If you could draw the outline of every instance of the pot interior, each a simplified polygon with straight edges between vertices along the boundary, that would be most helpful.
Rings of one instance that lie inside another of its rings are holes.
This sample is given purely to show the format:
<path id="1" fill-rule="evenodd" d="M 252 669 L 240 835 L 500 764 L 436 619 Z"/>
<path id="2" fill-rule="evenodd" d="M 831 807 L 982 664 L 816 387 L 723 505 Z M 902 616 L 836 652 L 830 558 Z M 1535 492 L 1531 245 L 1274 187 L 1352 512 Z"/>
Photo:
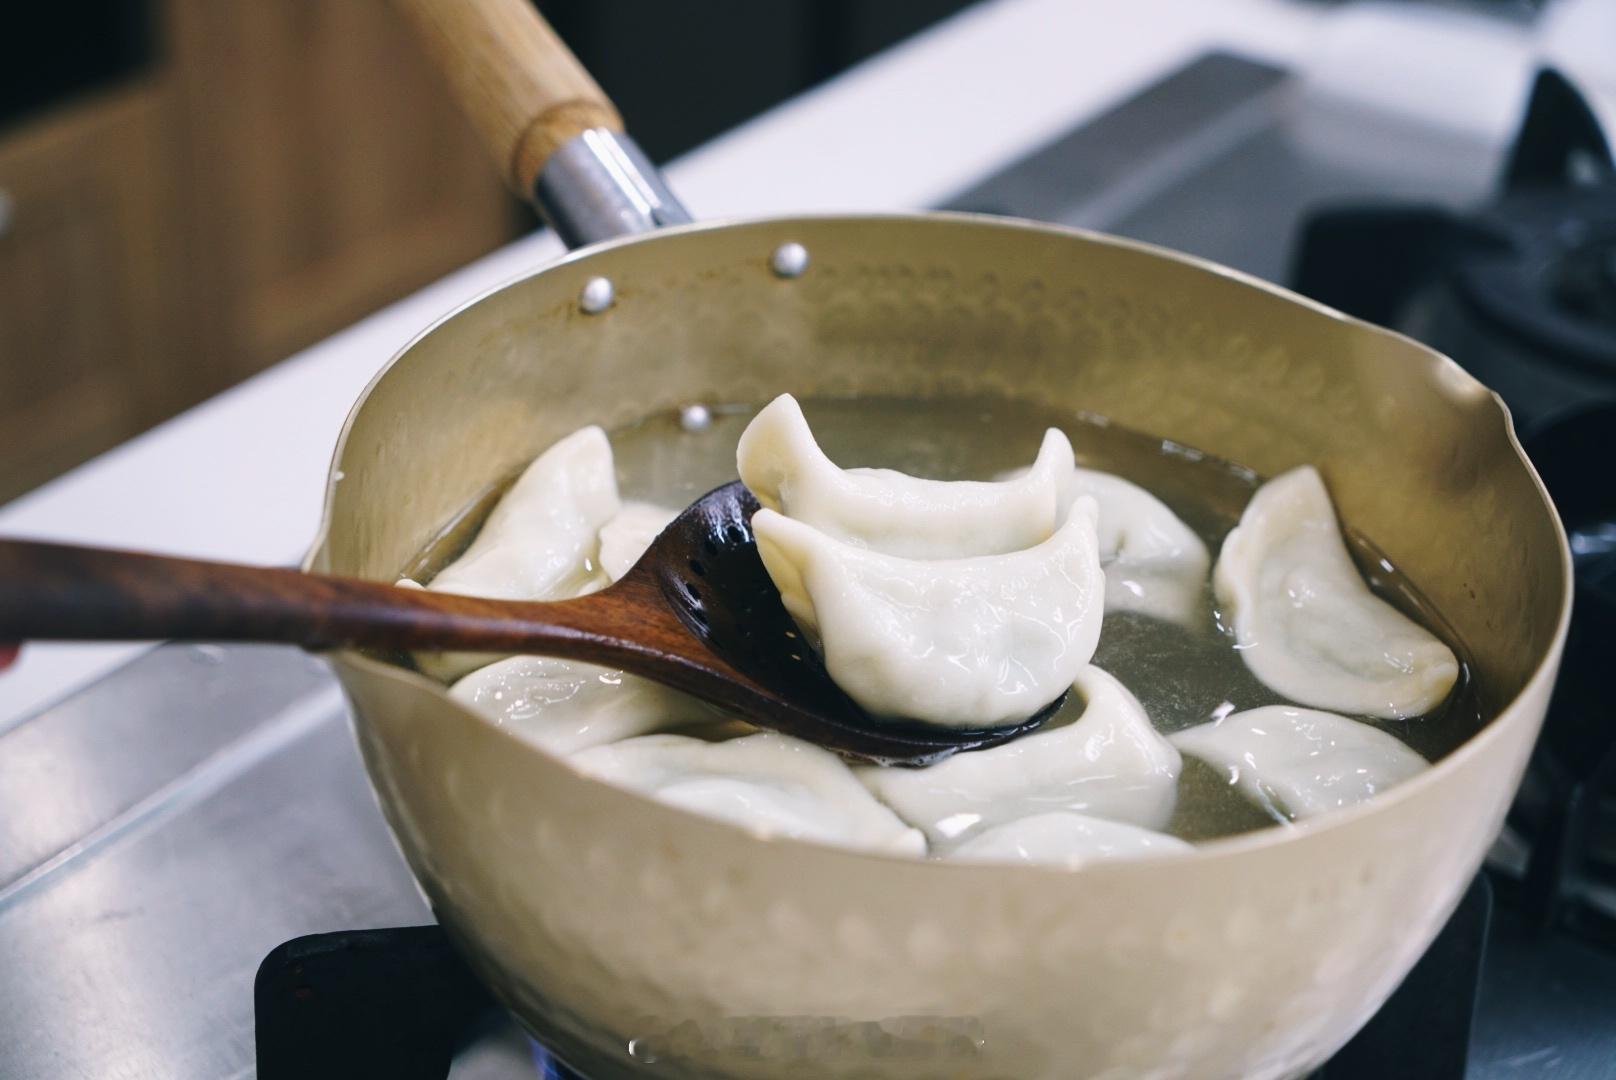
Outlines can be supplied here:
<path id="1" fill-rule="evenodd" d="M 1516 446 L 1500 401 L 1452 362 L 1403 337 L 1344 318 L 1264 284 L 1143 246 L 1050 228 L 978 218 L 933 216 L 788 220 L 683 229 L 587 250 L 480 299 L 423 334 L 373 384 L 340 445 L 324 537 L 309 560 L 314 569 L 391 581 L 464 506 L 569 432 L 588 422 L 610 427 L 689 402 L 762 402 L 785 390 L 802 397 L 993 395 L 1091 414 L 1238 462 L 1268 476 L 1307 462 L 1321 468 L 1344 521 L 1366 534 L 1425 592 L 1475 659 L 1478 691 L 1493 713 L 1512 700 L 1547 656 L 1560 622 L 1567 581 L 1561 536 L 1550 505 Z M 788 240 L 805 244 L 812 263 L 800 278 L 782 279 L 770 271 L 770 253 Z M 585 314 L 578 305 L 580 290 L 595 275 L 611 278 L 618 299 L 604 314 Z"/>

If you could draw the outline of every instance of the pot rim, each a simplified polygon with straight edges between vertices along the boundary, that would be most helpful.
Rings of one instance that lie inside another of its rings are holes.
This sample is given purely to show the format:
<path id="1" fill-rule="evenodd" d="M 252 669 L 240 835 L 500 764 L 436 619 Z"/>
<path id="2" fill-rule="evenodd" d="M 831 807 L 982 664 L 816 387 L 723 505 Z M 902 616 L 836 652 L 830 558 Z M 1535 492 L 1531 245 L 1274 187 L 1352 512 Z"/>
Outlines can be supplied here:
<path id="1" fill-rule="evenodd" d="M 317 531 L 299 566 L 307 572 L 326 544 L 338 488 L 339 466 L 353 426 L 379 383 L 423 340 L 450 321 L 489 298 L 531 278 L 582 262 L 623 246 L 661 238 L 742 227 L 785 227 L 833 222 L 950 223 L 1047 233 L 1142 253 L 1213 274 L 1305 308 L 1313 314 L 1412 347 L 1446 365 L 1446 376 L 1485 389 L 1499 412 L 1510 448 L 1526 471 L 1551 520 L 1557 542 L 1561 575 L 1559 615 L 1554 635 L 1529 679 L 1484 727 L 1418 775 L 1366 801 L 1297 822 L 1196 842 L 1191 852 L 1155 859 L 1092 862 L 1075 866 L 1028 863 L 979 863 L 913 857 L 852 849 L 820 841 L 762 834 L 737 823 L 716 819 L 658 801 L 648 795 L 591 778 L 562 756 L 549 753 L 447 696 L 443 685 L 420 673 L 343 649 L 328 655 L 334 662 L 417 683 L 441 696 L 444 702 L 495 731 L 526 753 L 536 754 L 624 797 L 740 834 L 757 843 L 809 846 L 860 859 L 933 867 L 932 873 L 974 873 L 985 869 L 1024 876 L 1096 874 L 1121 865 L 1137 872 L 1149 865 L 1172 866 L 1186 862 L 1228 859 L 1333 832 L 1365 818 L 1387 812 L 1440 783 L 1503 736 L 1503 728 L 1516 719 L 1522 700 L 1534 696 L 1555 674 L 1568 631 L 1573 595 L 1572 557 L 1562 521 L 1535 467 L 1523 450 L 1506 403 L 1450 357 L 1402 333 L 1362 320 L 1241 270 L 1155 244 L 1081 228 L 1014 217 L 955 211 L 871 212 L 742 216 L 664 227 L 650 233 L 619 237 L 582 247 L 491 286 L 450 309 L 415 334 L 378 369 L 350 407 L 333 449 Z"/>

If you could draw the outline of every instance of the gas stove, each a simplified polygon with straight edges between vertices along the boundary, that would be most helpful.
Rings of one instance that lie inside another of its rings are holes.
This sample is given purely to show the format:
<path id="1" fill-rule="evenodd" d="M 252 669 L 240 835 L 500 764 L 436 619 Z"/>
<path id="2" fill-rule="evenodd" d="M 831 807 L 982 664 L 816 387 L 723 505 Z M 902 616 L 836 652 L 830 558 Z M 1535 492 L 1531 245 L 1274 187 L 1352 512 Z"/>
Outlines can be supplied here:
<path id="1" fill-rule="evenodd" d="M 945 201 L 947 206 L 1083 225 L 1179 248 L 1310 291 L 1333 305 L 1411 330 L 1468 363 L 1500 356 L 1473 344 L 1509 340 L 1512 358 L 1481 377 L 1504 388 L 1579 546 L 1578 622 L 1545 740 L 1503 840 L 1437 944 L 1368 1029 L 1322 1071 L 1324 1077 L 1616 1076 L 1616 870 L 1610 733 L 1597 676 L 1616 633 L 1587 590 L 1612 588 L 1610 483 L 1589 483 L 1616 427 L 1587 408 L 1609 385 L 1581 352 L 1534 336 L 1519 304 L 1521 273 L 1556 313 L 1608 311 L 1609 254 L 1549 219 L 1558 184 L 1584 199 L 1601 161 L 1583 116 L 1552 137 L 1531 125 L 1517 155 L 1492 142 L 1321 92 L 1295 71 L 1226 51 L 1194 58 L 1112 109 Z M 0 971 L 15 973 L 0 981 L 0 1076 L 97 1075 L 164 1076 L 451 1076 L 461 1080 L 570 1075 L 520 1032 L 455 958 L 394 849 L 367 787 L 335 682 L 318 662 L 280 649 L 166 645 L 0 736 Z M 1556 125 L 1578 110 L 1552 77 L 1533 107 Z M 1379 231 L 1355 264 L 1333 244 L 1362 242 L 1366 214 Z M 1542 403 L 1531 395 L 1563 369 L 1573 389 Z M 1335 285 L 1395 278 L 1400 287 L 1357 296 Z"/>

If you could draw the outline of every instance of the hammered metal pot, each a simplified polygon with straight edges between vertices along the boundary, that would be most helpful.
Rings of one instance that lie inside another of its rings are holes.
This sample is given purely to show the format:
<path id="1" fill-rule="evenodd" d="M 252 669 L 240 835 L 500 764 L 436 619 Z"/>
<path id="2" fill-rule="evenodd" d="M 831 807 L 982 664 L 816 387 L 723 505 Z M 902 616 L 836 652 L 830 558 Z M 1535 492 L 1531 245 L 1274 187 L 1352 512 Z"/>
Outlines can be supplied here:
<path id="1" fill-rule="evenodd" d="M 1322 1063 L 1381 1005 L 1444 923 L 1498 831 L 1544 715 L 1569 616 L 1570 559 L 1562 530 L 1494 395 L 1436 352 L 1241 275 L 1156 248 L 1063 229 L 960 215 L 796 219 L 695 227 L 626 135 L 610 103 L 523 0 L 399 0 L 511 177 L 577 252 L 454 312 L 397 355 L 356 406 L 338 446 L 312 569 L 391 581 L 465 505 L 583 423 L 614 425 L 690 402 L 762 402 L 786 390 L 801 397 L 994 395 L 1095 414 L 1274 474 L 1304 462 L 1321 468 L 1341 513 L 1417 581 L 1472 653 L 1481 696 L 1500 711 L 1484 730 L 1421 776 L 1361 806 L 1293 826 L 1205 843 L 1186 857 L 1066 868 L 902 860 L 752 834 L 597 782 L 455 702 L 424 676 L 357 654 L 333 660 L 355 707 L 354 727 L 383 811 L 434 910 L 480 974 L 541 1041 L 594 1080 L 653 1071 L 661 1077 L 1284 1077 Z"/>
<path id="2" fill-rule="evenodd" d="M 334 659 L 355 708 L 354 726 L 384 813 L 434 910 L 485 980 L 542 1042 L 587 1076 L 750 1077 L 1285 1077 L 1326 1060 L 1385 1000 L 1444 923 L 1498 831 L 1544 714 L 1569 618 L 1569 557 L 1562 531 L 1497 398 L 1442 355 L 1248 277 L 1148 246 L 1063 229 L 959 215 L 784 220 L 681 228 L 590 248 L 486 295 L 438 323 L 398 355 L 357 404 L 336 451 L 323 531 L 308 568 L 390 581 L 467 502 L 584 422 L 612 425 L 693 401 L 762 401 L 785 390 L 801 396 L 992 394 L 1093 413 L 1275 474 L 1304 462 L 1320 467 L 1344 518 L 1373 539 L 1426 593 L 1474 655 L 1481 694 L 1500 711 L 1485 729 L 1422 775 L 1366 804 L 1297 825 L 1205 843 L 1186 857 L 1066 868 L 913 861 L 754 835 L 594 781 L 456 703 L 425 677 L 357 654 Z M 785 242 L 805 245 L 812 263 L 794 279 L 771 270 L 771 255 Z M 595 276 L 615 283 L 616 305 L 597 315 L 580 310 L 581 290 Z"/>

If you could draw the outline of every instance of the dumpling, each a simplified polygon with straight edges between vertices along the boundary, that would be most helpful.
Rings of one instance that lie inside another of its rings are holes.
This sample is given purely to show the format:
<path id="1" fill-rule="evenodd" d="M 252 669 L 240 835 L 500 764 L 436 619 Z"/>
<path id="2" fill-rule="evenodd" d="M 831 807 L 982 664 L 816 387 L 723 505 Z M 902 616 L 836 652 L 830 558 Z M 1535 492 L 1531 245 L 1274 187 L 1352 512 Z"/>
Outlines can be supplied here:
<path id="1" fill-rule="evenodd" d="M 920 479 L 888 469 L 840 469 L 820 450 L 795 399 L 783 394 L 759 413 L 742 434 L 736 451 L 739 476 L 762 506 L 810 526 L 853 547 L 910 559 L 937 559 L 1000 554 L 1022 550 L 1047 540 L 1057 529 L 1058 482 L 1073 468 L 1073 451 L 1064 433 L 1049 429 L 1033 467 L 1021 478 L 1003 482 L 937 481 Z"/>
<path id="2" fill-rule="evenodd" d="M 1202 600 L 1211 559 L 1205 545 L 1163 502 L 1141 487 L 1111 473 L 1075 467 L 1063 489 L 1062 508 L 1083 494 L 1094 498 L 1099 507 L 1098 530 L 1099 556 L 1107 579 L 1105 607 L 1107 611 L 1129 611 L 1183 625 L 1193 625 L 1207 618 Z"/>
<path id="3" fill-rule="evenodd" d="M 921 828 L 935 845 L 1032 815 L 1064 810 L 1155 829 L 1166 826 L 1176 805 L 1180 755 L 1153 727 L 1138 700 L 1116 679 L 1093 665 L 1084 667 L 1074 680 L 1073 690 L 1083 705 L 1077 720 L 987 749 L 960 753 L 924 769 L 860 767 L 859 778 L 903 819 Z"/>
<path id="4" fill-rule="evenodd" d="M 1366 723 L 1324 711 L 1286 706 L 1268 706 L 1240 712 L 1173 734 L 1169 740 L 1184 754 L 1201 760 L 1223 772 L 1245 797 L 1260 806 L 1295 820 L 1366 800 L 1428 768 L 1427 761 L 1397 738 Z"/>
<path id="5" fill-rule="evenodd" d="M 510 600 L 560 600 L 587 594 L 609 584 L 598 563 L 599 532 L 620 510 L 611 448 L 603 430 L 590 425 L 560 440 L 532 462 L 498 503 L 466 551 L 434 577 L 426 587 L 433 591 Z M 491 662 L 495 656 L 471 653 L 417 653 L 417 665 L 436 678 L 449 679 Z M 405 578 L 400 585 L 416 584 Z"/>
<path id="6" fill-rule="evenodd" d="M 1453 688 L 1459 671 L 1455 655 L 1442 642 L 1371 593 L 1348 554 L 1326 489 L 1316 469 L 1304 465 L 1267 482 L 1254 495 L 1237 526 L 1225 539 L 1213 576 L 1214 591 L 1248 669 L 1269 688 L 1295 702 L 1340 712 L 1387 718 L 1414 717 L 1434 710 Z"/>
<path id="7" fill-rule="evenodd" d="M 595 746 L 660 730 L 723 722 L 718 710 L 694 698 L 637 676 L 590 664 L 547 657 L 519 656 L 497 661 L 458 680 L 449 692 L 453 697 L 540 747 L 564 755 Z"/>
<path id="8" fill-rule="evenodd" d="M 1067 812 L 1052 812 L 1033 815 L 990 828 L 953 847 L 943 857 L 963 861 L 1051 864 L 1075 867 L 1094 862 L 1169 856 L 1194 850 L 1192 845 L 1173 836 L 1134 825 Z"/>
<path id="9" fill-rule="evenodd" d="M 621 509 L 599 530 L 599 562 L 602 569 L 612 582 L 619 580 L 634 565 L 660 533 L 677 517 L 679 512 L 650 503 L 631 501 L 623 503 Z"/>
<path id="10" fill-rule="evenodd" d="M 751 520 L 762 560 L 790 615 L 822 644 L 827 671 L 838 686 L 871 715 L 920 720 L 946 726 L 982 728 L 1026 719 L 1061 695 L 1094 653 L 1102 619 L 1104 582 L 1096 554 L 1094 501 L 1081 497 L 1063 528 L 1042 544 L 1013 554 L 930 561 L 909 560 L 854 547 L 768 509 L 758 511 Z"/>
<path id="11" fill-rule="evenodd" d="M 557 599 L 582 595 L 606 584 L 597 562 L 598 532 L 620 509 L 611 448 L 602 429 L 590 425 L 558 441 L 533 462 L 500 500 L 467 550 L 428 584 L 430 590 L 493 598 L 520 600 Z"/>
<path id="12" fill-rule="evenodd" d="M 1205 618 L 1202 600 L 1211 558 L 1202 540 L 1164 503 L 1142 487 L 1113 474 L 1075 466 L 1059 484 L 1058 519 L 1063 520 L 1078 495 L 1094 497 L 1099 509 L 1097 532 L 1100 558 L 1107 580 L 1105 611 L 1129 611 L 1191 627 Z M 1020 468 L 1001 475 L 1001 481 L 1024 477 L 1029 470 Z"/>
<path id="13" fill-rule="evenodd" d="M 761 733 L 723 742 L 708 742 L 680 735 L 648 735 L 582 751 L 569 759 L 582 771 L 604 781 L 643 792 L 672 805 L 740 825 L 762 834 L 793 837 L 894 854 L 924 855 L 925 839 L 869 794 L 838 756 L 814 744 L 776 733 Z"/>

